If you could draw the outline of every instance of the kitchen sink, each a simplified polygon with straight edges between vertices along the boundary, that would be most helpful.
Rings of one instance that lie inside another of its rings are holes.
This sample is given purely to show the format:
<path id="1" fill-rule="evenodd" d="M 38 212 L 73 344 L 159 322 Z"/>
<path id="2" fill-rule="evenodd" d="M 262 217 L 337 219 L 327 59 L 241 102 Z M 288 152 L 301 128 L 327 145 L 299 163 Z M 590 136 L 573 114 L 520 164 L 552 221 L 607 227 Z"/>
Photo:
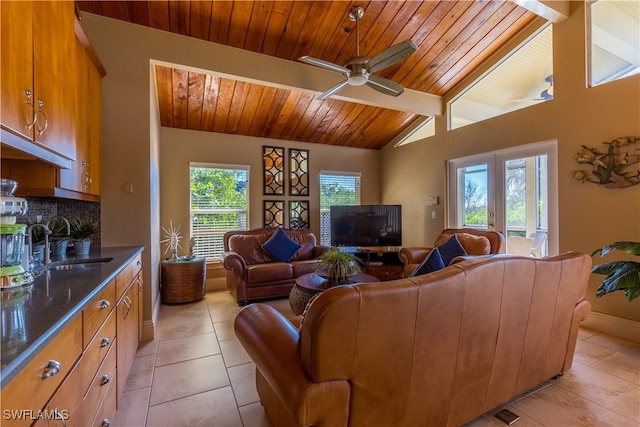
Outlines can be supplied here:
<path id="1" fill-rule="evenodd" d="M 98 258 L 94 259 L 78 259 L 66 261 L 59 262 L 55 262 L 50 265 L 48 269 L 60 270 L 83 269 L 98 267 L 110 262 L 114 258 Z"/>

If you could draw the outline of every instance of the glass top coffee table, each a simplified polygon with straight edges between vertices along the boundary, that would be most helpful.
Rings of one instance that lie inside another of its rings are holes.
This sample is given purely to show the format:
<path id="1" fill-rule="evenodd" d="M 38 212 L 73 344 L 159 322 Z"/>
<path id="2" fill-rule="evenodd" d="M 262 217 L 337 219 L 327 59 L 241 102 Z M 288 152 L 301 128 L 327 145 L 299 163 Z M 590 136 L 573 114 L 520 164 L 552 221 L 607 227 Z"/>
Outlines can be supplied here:
<path id="1" fill-rule="evenodd" d="M 303 313 L 306 306 L 309 301 L 313 296 L 330 288 L 327 279 L 314 273 L 308 273 L 297 278 L 289 296 L 289 300 L 291 308 L 295 315 L 299 315 Z M 379 282 L 378 278 L 372 275 L 366 274 L 358 274 L 351 277 L 351 284 L 369 282 Z"/>

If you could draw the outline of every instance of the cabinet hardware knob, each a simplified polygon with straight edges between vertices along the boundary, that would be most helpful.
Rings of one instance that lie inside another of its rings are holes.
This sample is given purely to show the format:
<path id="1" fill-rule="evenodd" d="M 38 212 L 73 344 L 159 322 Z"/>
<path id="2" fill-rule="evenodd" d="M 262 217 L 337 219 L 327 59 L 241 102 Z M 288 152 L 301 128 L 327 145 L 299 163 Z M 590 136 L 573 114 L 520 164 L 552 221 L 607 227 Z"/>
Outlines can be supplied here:
<path id="1" fill-rule="evenodd" d="M 105 337 L 103 337 L 101 341 L 100 346 L 101 348 L 104 347 L 108 346 L 110 343 L 110 342 L 109 338 Z"/>
<path id="2" fill-rule="evenodd" d="M 101 299 L 99 308 L 101 309 L 105 309 L 110 307 L 110 302 L 107 300 L 102 300 Z"/>
<path id="3" fill-rule="evenodd" d="M 62 370 L 61 364 L 57 361 L 52 359 L 48 363 L 43 372 L 42 377 L 44 379 L 46 379 L 55 375 L 60 372 L 61 368 Z"/>
<path id="4" fill-rule="evenodd" d="M 111 379 L 110 379 L 109 375 L 105 374 L 105 376 L 104 374 L 101 381 L 101 385 L 105 385 L 109 383 Z"/>
<path id="5" fill-rule="evenodd" d="M 110 420 L 106 418 L 102 420 L 102 427 L 109 427 L 110 425 Z"/>
<path id="6" fill-rule="evenodd" d="M 38 128 L 37 130 L 39 136 L 43 135 L 44 131 L 47 129 L 48 125 L 48 120 L 46 115 L 43 109 L 44 102 L 42 99 L 38 99 L 38 109 L 35 114 L 41 114 L 44 119 L 44 125 L 42 128 Z"/>

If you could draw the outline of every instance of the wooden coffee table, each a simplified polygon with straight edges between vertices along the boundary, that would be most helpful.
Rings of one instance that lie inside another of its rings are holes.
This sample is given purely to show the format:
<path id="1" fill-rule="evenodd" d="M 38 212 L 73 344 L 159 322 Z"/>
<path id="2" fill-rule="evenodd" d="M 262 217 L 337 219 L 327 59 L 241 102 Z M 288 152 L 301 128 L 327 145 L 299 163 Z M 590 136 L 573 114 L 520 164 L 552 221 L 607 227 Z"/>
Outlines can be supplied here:
<path id="1" fill-rule="evenodd" d="M 309 301 L 313 296 L 330 288 L 326 279 L 314 273 L 308 273 L 297 278 L 289 296 L 289 300 L 291 308 L 295 315 L 299 315 L 303 313 L 306 306 Z M 379 282 L 378 278 L 372 275 L 366 274 L 360 274 L 352 276 L 351 284 L 369 282 Z"/>

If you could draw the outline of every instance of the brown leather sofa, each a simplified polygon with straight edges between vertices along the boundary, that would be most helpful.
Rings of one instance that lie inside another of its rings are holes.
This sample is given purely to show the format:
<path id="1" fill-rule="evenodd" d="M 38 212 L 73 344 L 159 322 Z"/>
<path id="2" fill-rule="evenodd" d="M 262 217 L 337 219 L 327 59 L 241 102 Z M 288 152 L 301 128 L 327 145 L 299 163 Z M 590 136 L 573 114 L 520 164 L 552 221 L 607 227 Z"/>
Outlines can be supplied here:
<path id="1" fill-rule="evenodd" d="M 580 323 L 590 313 L 590 303 L 584 299 L 592 261 L 588 255 L 573 252 L 554 257 L 539 259 L 501 255 L 468 258 L 433 273 L 391 281 L 335 287 L 323 292 L 309 304 L 299 328 L 271 306 L 257 303 L 243 308 L 235 319 L 235 334 L 256 365 L 257 391 L 267 414 L 275 426 L 460 426 L 571 368 Z"/>
<path id="2" fill-rule="evenodd" d="M 408 277 L 425 258 L 433 248 L 443 243 L 454 234 L 458 235 L 459 241 L 464 248 L 468 255 L 484 255 L 505 253 L 505 239 L 503 234 L 496 231 L 488 230 L 480 230 L 468 228 L 461 228 L 455 229 L 451 228 L 449 229 L 444 229 L 435 241 L 433 247 L 411 247 L 401 248 L 398 255 L 404 266 L 402 277 Z"/>
<path id="3" fill-rule="evenodd" d="M 226 276 L 227 287 L 235 298 L 239 305 L 244 305 L 252 300 L 283 296 L 288 295 L 297 277 L 314 271 L 317 266 L 317 258 L 329 247 L 317 245 L 315 235 L 308 229 L 282 229 L 290 238 L 301 246 L 288 262 L 275 262 L 262 247 L 277 229 L 269 227 L 245 231 L 232 231 L 225 233 L 223 241 L 225 251 L 221 256 L 223 266 L 227 269 Z"/>

